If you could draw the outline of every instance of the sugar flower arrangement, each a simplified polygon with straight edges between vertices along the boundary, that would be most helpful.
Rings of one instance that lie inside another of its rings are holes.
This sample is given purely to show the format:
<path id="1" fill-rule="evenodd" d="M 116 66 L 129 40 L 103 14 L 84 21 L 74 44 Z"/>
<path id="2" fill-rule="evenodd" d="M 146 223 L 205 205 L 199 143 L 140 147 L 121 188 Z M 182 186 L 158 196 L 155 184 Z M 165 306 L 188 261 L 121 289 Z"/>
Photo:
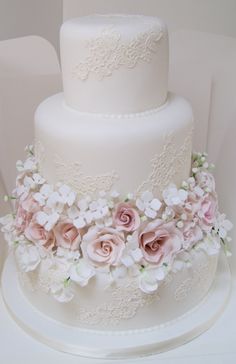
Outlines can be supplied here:
<path id="1" fill-rule="evenodd" d="M 131 193 L 124 197 L 115 191 L 105 192 L 101 191 L 97 196 L 79 196 L 69 186 L 59 183 L 54 186 L 48 183 L 39 173 L 38 164 L 33 151 L 33 146 L 27 147 L 28 157 L 25 162 L 17 161 L 18 176 L 12 196 L 6 196 L 6 199 L 15 199 L 15 212 L 0 219 L 5 237 L 10 247 L 14 249 L 19 268 L 22 272 L 42 271 L 46 274 L 55 273 L 48 290 L 59 302 L 67 302 L 73 299 L 76 285 L 85 286 L 99 274 L 106 274 L 109 282 L 113 284 L 128 275 L 137 279 L 140 289 L 147 294 L 152 294 L 170 272 L 175 272 L 191 264 L 191 250 L 202 250 L 211 255 L 217 254 L 222 245 L 226 254 L 230 254 L 226 244 L 231 240 L 227 235 L 232 225 L 225 215 L 219 213 L 214 178 L 210 171 L 212 167 L 208 165 L 205 154 L 193 154 L 191 175 L 178 189 L 173 183 L 163 191 L 161 201 L 148 191 L 138 195 Z"/>

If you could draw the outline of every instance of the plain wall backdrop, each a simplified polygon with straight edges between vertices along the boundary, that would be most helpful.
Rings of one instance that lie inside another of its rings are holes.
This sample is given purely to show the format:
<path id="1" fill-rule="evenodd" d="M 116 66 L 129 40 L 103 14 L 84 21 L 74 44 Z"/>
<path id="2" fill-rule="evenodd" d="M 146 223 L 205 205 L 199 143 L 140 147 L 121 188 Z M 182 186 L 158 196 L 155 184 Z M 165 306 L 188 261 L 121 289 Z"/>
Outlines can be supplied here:
<path id="1" fill-rule="evenodd" d="M 99 13 L 120 12 L 127 13 L 142 13 L 148 15 L 157 15 L 163 18 L 167 22 L 170 31 L 181 29 L 190 29 L 236 37 L 236 0 L 63 0 L 0 0 L 0 40 L 3 40 L 28 35 L 38 35 L 48 39 L 59 51 L 59 28 L 63 20 L 72 17 L 96 12 Z"/>

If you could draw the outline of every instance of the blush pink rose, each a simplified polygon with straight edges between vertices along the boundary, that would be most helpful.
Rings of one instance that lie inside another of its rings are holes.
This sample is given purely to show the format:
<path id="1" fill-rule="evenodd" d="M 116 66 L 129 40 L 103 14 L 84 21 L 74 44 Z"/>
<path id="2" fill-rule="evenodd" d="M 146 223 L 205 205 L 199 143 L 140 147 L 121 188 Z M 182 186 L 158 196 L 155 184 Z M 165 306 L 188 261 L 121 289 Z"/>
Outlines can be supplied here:
<path id="1" fill-rule="evenodd" d="M 83 240 L 81 246 L 84 258 L 85 257 L 96 266 L 116 266 L 119 262 L 123 251 L 125 247 L 124 237 L 122 233 L 112 228 L 105 228 L 100 231 L 96 228 L 90 230 L 84 235 Z"/>
<path id="2" fill-rule="evenodd" d="M 140 224 L 140 218 L 138 213 L 135 208 L 133 208 L 130 204 L 126 203 L 119 203 L 116 208 L 113 218 L 113 220 L 115 225 L 118 229 L 126 231 L 131 232 L 139 228 Z"/>
<path id="3" fill-rule="evenodd" d="M 30 241 L 36 244 L 40 245 L 49 250 L 52 250 L 56 245 L 56 238 L 54 233 L 52 230 L 50 231 L 45 230 L 44 227 L 37 223 L 34 218 L 33 218 L 29 224 L 26 228 L 24 233 L 26 238 Z"/>
<path id="4" fill-rule="evenodd" d="M 25 199 L 19 202 L 17 208 L 15 221 L 15 225 L 16 229 L 19 234 L 23 233 L 30 222 L 34 213 L 40 210 L 39 204 L 35 201 L 31 195 L 28 195 Z"/>
<path id="5" fill-rule="evenodd" d="M 34 213 L 39 211 L 40 209 L 40 207 L 37 201 L 35 201 L 31 194 L 29 195 L 28 195 L 26 199 L 25 199 L 21 202 L 22 208 L 29 212 L 30 212 Z"/>
<path id="6" fill-rule="evenodd" d="M 203 171 L 196 173 L 196 180 L 198 185 L 203 189 L 209 189 L 209 191 L 214 192 L 215 190 L 215 182 L 214 178 L 212 174 L 204 171 Z"/>
<path id="7" fill-rule="evenodd" d="M 32 218 L 33 214 L 33 213 L 27 211 L 23 208 L 21 204 L 19 204 L 16 212 L 15 223 L 15 227 L 18 234 L 19 234 L 23 233 L 29 224 Z"/>
<path id="8" fill-rule="evenodd" d="M 161 219 L 157 219 L 147 224 L 144 230 L 139 233 L 139 245 L 143 253 L 144 258 L 151 263 L 160 265 L 164 263 L 168 263 L 171 262 L 176 253 L 181 250 L 183 240 L 183 236 L 180 230 L 176 228 L 174 221 L 166 223 Z"/>
<path id="9" fill-rule="evenodd" d="M 200 224 L 203 229 L 207 231 L 211 230 L 211 229 L 214 224 L 216 218 L 217 206 L 217 202 L 216 197 L 210 194 L 208 194 L 202 199 L 201 203 L 200 208 L 198 212 L 198 215 L 200 219 Z"/>
<path id="10" fill-rule="evenodd" d="M 183 247 L 184 249 L 188 249 L 195 245 L 198 242 L 203 239 L 203 234 L 201 228 L 197 225 L 192 226 L 192 224 L 191 222 L 187 222 L 184 224 L 183 231 L 183 239 L 184 237 Z"/>
<path id="11" fill-rule="evenodd" d="M 84 229 L 78 229 L 74 226 L 70 220 L 65 220 L 60 222 L 55 226 L 54 231 L 56 239 L 56 245 L 64 248 L 68 248 L 72 250 L 76 250 L 79 248 L 81 241 L 82 236 L 84 231 L 82 230 Z"/>

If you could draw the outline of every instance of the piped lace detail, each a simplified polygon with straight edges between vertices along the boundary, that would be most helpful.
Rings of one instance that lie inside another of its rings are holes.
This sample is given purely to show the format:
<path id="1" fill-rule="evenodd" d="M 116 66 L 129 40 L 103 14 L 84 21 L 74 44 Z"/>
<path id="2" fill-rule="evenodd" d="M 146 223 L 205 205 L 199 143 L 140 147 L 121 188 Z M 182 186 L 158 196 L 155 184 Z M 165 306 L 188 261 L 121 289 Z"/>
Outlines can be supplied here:
<path id="1" fill-rule="evenodd" d="M 103 191 L 107 191 L 111 190 L 113 185 L 119 178 L 116 172 L 114 171 L 109 172 L 93 176 L 85 175 L 82 170 L 82 165 L 78 162 L 71 162 L 69 163 L 64 161 L 59 155 L 55 155 L 55 164 L 56 168 L 57 180 L 64 183 L 68 185 L 77 191 L 81 195 L 88 194 L 92 194 L 96 192 Z"/>
<path id="2" fill-rule="evenodd" d="M 145 190 L 149 190 L 153 192 L 153 194 L 157 194 L 161 191 L 163 191 L 166 186 L 171 183 L 184 167 L 189 164 L 190 166 L 190 159 L 192 143 L 192 129 L 187 135 L 181 147 L 177 146 L 174 140 L 174 135 L 170 134 L 166 135 L 165 140 L 161 154 L 156 154 L 151 161 L 151 172 L 147 178 L 137 189 L 138 194 L 145 191 Z"/>
<path id="3" fill-rule="evenodd" d="M 111 291 L 110 299 L 99 305 L 95 307 L 84 306 L 82 307 L 78 307 L 77 319 L 80 323 L 93 326 L 98 324 L 104 326 L 115 326 L 124 320 L 129 319 L 135 316 L 138 310 L 143 307 L 149 305 L 155 301 L 160 299 L 158 293 L 147 295 L 140 290 L 138 286 L 137 282 L 131 279 L 126 281 L 124 285 L 118 287 L 114 287 Z"/>
<path id="4" fill-rule="evenodd" d="M 99 80 L 112 75 L 112 73 L 122 67 L 133 68 L 140 62 L 150 62 L 154 54 L 157 52 L 160 39 L 164 36 L 164 31 L 161 26 L 158 26 L 141 33 L 129 41 L 123 41 L 119 32 L 115 30 L 113 24 L 110 27 L 104 28 L 99 36 L 90 40 L 85 44 L 88 51 L 88 55 L 85 60 L 80 62 L 74 67 L 73 72 L 74 77 L 78 78 L 81 80 L 86 80 L 92 73 Z"/>

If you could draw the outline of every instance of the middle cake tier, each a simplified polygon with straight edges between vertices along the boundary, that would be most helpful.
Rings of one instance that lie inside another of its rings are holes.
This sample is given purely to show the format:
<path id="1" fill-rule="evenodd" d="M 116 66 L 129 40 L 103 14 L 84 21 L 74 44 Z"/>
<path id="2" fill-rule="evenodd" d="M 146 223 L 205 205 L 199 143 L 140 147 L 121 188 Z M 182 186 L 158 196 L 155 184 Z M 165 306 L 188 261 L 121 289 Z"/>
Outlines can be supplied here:
<path id="1" fill-rule="evenodd" d="M 191 159 L 193 119 L 192 109 L 189 103 L 183 98 L 170 93 L 165 104 L 159 108 L 136 114 L 114 115 L 83 113 L 70 108 L 64 103 L 63 93 L 48 98 L 40 104 L 35 115 L 35 125 L 36 155 L 39 161 L 41 174 L 51 183 L 62 182 L 70 186 L 81 195 L 92 195 L 102 191 L 116 190 L 123 194 L 132 193 L 141 193 L 148 190 L 156 196 L 160 197 L 162 191 L 170 183 L 174 183 L 178 186 L 189 176 Z"/>

